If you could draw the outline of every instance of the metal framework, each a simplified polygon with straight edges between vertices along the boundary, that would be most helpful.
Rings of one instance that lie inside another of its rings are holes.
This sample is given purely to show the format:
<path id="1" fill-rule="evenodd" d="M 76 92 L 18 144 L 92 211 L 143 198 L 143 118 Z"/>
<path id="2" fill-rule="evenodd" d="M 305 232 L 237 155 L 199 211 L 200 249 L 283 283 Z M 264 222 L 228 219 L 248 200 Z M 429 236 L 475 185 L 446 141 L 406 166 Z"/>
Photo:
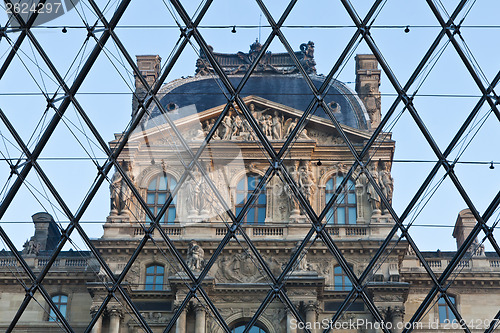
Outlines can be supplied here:
<path id="1" fill-rule="evenodd" d="M 0 80 L 26 39 L 30 41 L 64 92 L 62 99 L 47 96 L 47 107 L 56 111 L 34 148 L 30 150 L 4 112 L 0 111 L 0 118 L 25 155 L 27 163 L 12 163 L 11 174 L 16 177 L 0 205 L 0 217 L 2 217 L 33 168 L 67 216 L 70 222 L 64 231 L 57 247 L 45 267 L 36 275 L 15 247 L 4 229 L 0 227 L 0 236 L 17 260 L 30 282 L 26 289 L 26 295 L 7 331 L 12 332 L 36 292 L 40 293 L 56 316 L 66 332 L 74 331 L 44 288 L 42 283 L 57 257 L 74 232 L 78 233 L 100 264 L 109 282 L 106 287 L 108 294 L 84 332 L 90 331 L 113 297 L 121 297 L 146 332 L 153 332 L 121 284 L 132 265 L 156 230 L 189 280 L 189 292 L 163 331 L 169 332 L 192 298 L 201 297 L 222 329 L 229 333 L 230 329 L 204 289 L 202 283 L 224 248 L 237 235 L 243 239 L 272 285 L 266 297 L 245 328 L 247 333 L 272 301 L 278 298 L 290 310 L 298 321 L 305 322 L 299 312 L 293 305 L 284 288 L 286 278 L 300 259 L 301 253 L 314 236 L 321 239 L 354 286 L 332 319 L 335 323 L 355 299 L 361 299 L 377 321 L 383 321 L 382 316 L 366 292 L 368 278 L 398 231 L 406 239 L 427 272 L 434 285 L 409 322 L 418 322 L 429 308 L 437 295 L 442 295 L 458 321 L 462 318 L 455 305 L 446 294 L 449 278 L 479 233 L 483 231 L 499 257 L 500 249 L 493 235 L 493 227 L 486 225 L 500 203 L 500 191 L 481 216 L 454 172 L 454 163 L 447 159 L 483 105 L 487 103 L 499 121 L 499 99 L 494 90 L 500 78 L 500 71 L 488 86 L 484 85 L 457 39 L 460 34 L 460 24 L 455 21 L 467 4 L 467 0 L 461 0 L 449 18 L 445 19 L 432 0 L 426 2 L 442 28 L 406 83 L 402 86 L 383 56 L 370 32 L 374 17 L 385 1 L 375 0 L 364 18 L 360 17 L 349 0 L 340 0 L 357 29 L 320 87 L 316 88 L 280 29 L 298 1 L 292 0 L 276 22 L 263 0 L 255 0 L 272 30 L 263 44 L 261 50 L 238 85 L 234 86 L 215 59 L 198 26 L 212 4 L 211 0 L 204 1 L 196 17 L 192 19 L 179 0 L 171 0 L 171 4 L 180 18 L 178 47 L 173 52 L 157 81 L 151 87 L 144 79 L 133 59 L 114 31 L 131 1 L 121 0 L 109 22 L 95 0 L 89 0 L 88 4 L 98 18 L 94 26 L 87 25 L 89 37 L 97 41 L 71 85 L 67 84 L 31 30 L 36 14 L 25 23 L 19 14 L 14 16 L 21 27 L 20 33 L 0 69 Z M 332 81 L 359 40 L 364 40 L 376 58 L 397 93 L 397 97 L 362 151 L 357 151 L 324 100 Z M 292 58 L 308 86 L 313 97 L 291 134 L 277 153 L 242 100 L 241 93 L 257 65 L 275 38 L 280 41 Z M 445 150 L 441 151 L 420 116 L 408 92 L 429 61 L 444 38 L 449 40 L 481 92 L 481 97 Z M 228 92 L 226 106 L 198 150 L 193 152 L 156 96 L 186 46 L 194 41 L 206 56 L 217 77 Z M 163 113 L 175 136 L 189 156 L 184 173 L 156 217 L 151 211 L 117 160 L 132 132 L 152 105 Z M 368 170 L 369 152 L 400 104 L 411 116 L 437 158 L 437 162 L 400 216 L 395 212 Z M 237 106 L 257 137 L 270 162 L 269 167 L 238 216 L 234 214 L 200 164 L 199 159 L 229 110 Z M 318 108 L 322 108 L 336 128 L 354 158 L 354 163 L 322 211 L 317 215 L 282 162 L 310 115 Z M 227 232 L 199 275 L 194 275 L 169 237 L 160 226 L 160 219 L 195 166 L 199 169 L 230 219 Z M 468 237 L 440 276 L 434 273 L 404 225 L 410 213 L 441 169 L 446 173 L 478 222 Z M 322 222 L 335 204 L 347 182 L 356 170 L 363 172 L 381 197 L 382 203 L 395 221 L 394 227 L 358 278 Z M 113 166 L 126 181 L 137 201 L 152 222 L 144 231 L 144 236 L 121 273 L 116 276 L 90 241 L 80 221 Z M 124 131 L 116 149 L 110 149 L 75 96 L 110 38 L 114 42 L 120 53 L 147 91 L 145 99 L 138 96 L 138 109 L 134 111 L 135 117 Z M 310 230 L 280 275 L 275 276 L 251 240 L 241 227 L 244 216 L 254 203 L 261 189 L 273 175 L 278 175 L 291 189 L 311 224 Z M 66 111 L 72 104 L 108 158 L 98 169 L 97 178 L 78 209 L 73 213 L 37 161 Z M 93 27 L 101 23 L 106 28 L 98 38 Z M 489 333 L 495 328 L 492 324 L 484 333 Z M 3 36 L 7 39 L 7 31 L 2 29 Z M 494 318 L 500 319 L 500 310 Z M 471 332 L 465 324 L 464 331 Z"/>

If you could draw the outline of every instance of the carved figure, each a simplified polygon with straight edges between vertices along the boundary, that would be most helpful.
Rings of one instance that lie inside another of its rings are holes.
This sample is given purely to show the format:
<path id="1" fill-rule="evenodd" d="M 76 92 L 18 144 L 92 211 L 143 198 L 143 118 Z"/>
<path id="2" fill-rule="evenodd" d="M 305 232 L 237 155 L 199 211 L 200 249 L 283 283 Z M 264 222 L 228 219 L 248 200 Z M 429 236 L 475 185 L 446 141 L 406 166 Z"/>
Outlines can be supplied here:
<path id="1" fill-rule="evenodd" d="M 30 240 L 25 242 L 23 246 L 24 250 L 22 251 L 26 254 L 31 254 L 38 255 L 41 249 L 41 244 L 37 242 L 32 238 Z"/>
<path id="2" fill-rule="evenodd" d="M 230 115 L 228 115 L 223 119 L 222 124 L 224 129 L 223 140 L 229 140 L 231 139 L 232 129 L 232 120 Z"/>
<path id="3" fill-rule="evenodd" d="M 207 215 L 209 211 L 208 208 L 209 203 L 207 193 L 207 186 L 204 178 L 198 170 L 194 169 L 192 172 L 192 176 L 187 182 L 187 201 L 189 209 L 189 215 L 190 217 L 194 216 Z"/>
<path id="4" fill-rule="evenodd" d="M 187 262 L 186 262 L 189 268 L 193 271 L 201 271 L 205 263 L 204 262 L 204 251 L 200 245 L 198 245 L 196 241 L 192 240 L 189 245 L 187 256 Z"/>
<path id="5" fill-rule="evenodd" d="M 288 137 L 293 130 L 296 126 L 298 122 L 299 121 L 295 118 L 296 119 L 289 118 L 285 123 L 286 133 L 285 137 L 288 138 Z"/>
<path id="6" fill-rule="evenodd" d="M 273 124 L 272 117 L 271 115 L 267 115 L 267 120 L 266 118 L 267 124 L 266 122 L 267 128 L 266 136 L 272 138 L 272 132 Z"/>
<path id="7" fill-rule="evenodd" d="M 375 189 L 374 185 L 367 179 L 366 188 L 366 192 L 368 197 L 368 201 L 370 204 L 373 211 L 373 214 L 380 214 L 380 198 Z M 370 172 L 377 185 L 379 185 L 380 187 L 379 176 L 376 163 L 373 163 L 370 168 Z"/>
<path id="8" fill-rule="evenodd" d="M 277 111 L 275 111 L 271 126 L 272 126 L 272 135 L 273 139 L 278 140 L 282 138 L 282 127 L 281 122 L 282 120 Z"/>
<path id="9" fill-rule="evenodd" d="M 195 141 L 201 141 L 205 139 L 206 135 L 205 131 L 204 130 L 199 128 L 199 129 L 196 130 L 196 134 L 193 138 L 192 140 Z"/>
<path id="10" fill-rule="evenodd" d="M 363 86 L 362 91 L 361 97 L 365 105 L 369 115 L 370 119 L 371 127 L 376 128 L 380 124 L 381 118 L 380 109 L 381 101 L 380 95 L 377 88 L 367 83 Z"/>
<path id="11" fill-rule="evenodd" d="M 219 131 L 220 127 L 216 129 L 213 135 L 212 139 L 217 140 L 217 139 L 221 139 L 219 135 Z M 210 122 L 209 129 L 210 130 L 215 124 L 215 119 L 212 118 Z M 207 133 L 208 135 L 208 132 Z"/>
<path id="12" fill-rule="evenodd" d="M 259 120 L 260 125 L 262 130 L 264 134 L 264 135 L 268 136 L 269 131 L 268 128 L 268 120 L 266 116 L 267 115 L 262 114 Z"/>
<path id="13" fill-rule="evenodd" d="M 296 266 L 296 271 L 299 272 L 311 271 L 312 269 L 311 265 L 307 263 L 307 250 L 305 247 L 300 255 L 299 253 L 299 257 L 297 268 Z M 301 243 L 302 242 L 298 241 L 293 249 L 292 248 L 291 256 L 295 255 L 295 254 L 298 250 Z"/>
<path id="14" fill-rule="evenodd" d="M 305 165 L 300 168 L 299 173 L 299 183 L 298 181 L 300 191 L 311 204 L 312 194 L 314 193 L 315 189 L 315 178 L 313 173 L 310 169 L 309 165 Z"/>
<path id="15" fill-rule="evenodd" d="M 203 124 L 203 131 L 205 135 L 206 136 L 207 136 L 211 128 L 209 121 L 210 120 L 205 120 L 205 122 Z"/>
<path id="16" fill-rule="evenodd" d="M 391 177 L 390 168 L 390 164 L 386 163 L 384 163 L 382 169 L 379 174 L 381 188 L 388 201 L 392 204 L 393 186 L 393 178 Z"/>
<path id="17" fill-rule="evenodd" d="M 284 185 L 285 187 L 285 192 L 287 196 L 289 202 L 289 206 L 291 211 L 291 215 L 296 215 L 300 214 L 299 205 L 297 199 L 296 201 L 291 187 L 288 185 Z M 290 172 L 290 174 L 292 178 L 300 189 L 299 178 L 298 163 L 297 161 L 297 165 L 292 166 Z"/>
<path id="18" fill-rule="evenodd" d="M 308 74 L 309 73 L 316 73 L 316 71 L 315 67 L 316 63 L 314 59 L 314 42 L 310 41 L 308 43 L 304 43 L 300 45 L 300 49 L 303 55 L 303 57 L 300 61 L 300 62 Z"/>
<path id="19" fill-rule="evenodd" d="M 236 115 L 233 121 L 232 128 L 232 135 L 231 133 L 232 138 L 239 136 L 243 127 L 243 123 L 241 117 L 238 115 Z"/>
<path id="20" fill-rule="evenodd" d="M 131 198 L 131 191 L 126 182 L 118 171 L 115 172 L 111 180 L 110 188 L 111 196 L 111 210 L 110 215 L 127 215 L 129 202 Z M 120 165 L 132 183 L 134 180 L 132 173 L 132 167 L 130 161 L 121 161 Z"/>

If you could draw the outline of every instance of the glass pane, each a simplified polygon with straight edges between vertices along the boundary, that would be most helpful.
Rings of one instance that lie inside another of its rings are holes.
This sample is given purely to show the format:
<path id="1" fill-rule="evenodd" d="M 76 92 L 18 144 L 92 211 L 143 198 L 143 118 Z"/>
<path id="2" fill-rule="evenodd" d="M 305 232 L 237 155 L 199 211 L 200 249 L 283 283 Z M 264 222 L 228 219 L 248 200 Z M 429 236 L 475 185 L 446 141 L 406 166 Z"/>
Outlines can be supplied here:
<path id="1" fill-rule="evenodd" d="M 333 179 L 329 179 L 326 184 L 326 187 L 325 188 L 328 193 L 328 191 L 332 191 L 334 190 L 333 185 Z M 330 196 L 331 198 L 331 195 Z"/>
<path id="2" fill-rule="evenodd" d="M 247 223 L 254 223 L 255 221 L 255 207 L 254 209 L 253 207 L 248 210 L 247 219 Z"/>
<path id="3" fill-rule="evenodd" d="M 327 223 L 329 224 L 333 224 L 334 222 L 334 210 L 332 209 L 331 208 L 326 217 L 326 219 Z"/>
<path id="4" fill-rule="evenodd" d="M 249 176 L 248 179 L 248 191 L 253 191 L 256 187 L 259 181 L 259 179 L 255 177 L 251 176 Z"/>
<path id="5" fill-rule="evenodd" d="M 237 190 L 240 191 L 245 191 L 245 178 L 242 179 L 242 181 L 241 179 L 237 185 Z"/>
<path id="6" fill-rule="evenodd" d="M 341 183 L 343 181 L 344 177 L 339 175 L 339 176 L 336 177 L 336 187 L 338 187 Z"/>
<path id="7" fill-rule="evenodd" d="M 349 207 L 349 219 L 348 223 L 351 224 L 356 224 L 356 208 L 354 207 Z"/>
<path id="8" fill-rule="evenodd" d="M 348 203 L 351 203 L 352 204 L 356 202 L 356 200 L 355 193 L 353 192 L 349 192 L 348 195 Z"/>
<path id="9" fill-rule="evenodd" d="M 163 274 L 164 272 L 164 267 L 162 266 L 157 266 L 157 274 Z"/>
<path id="10" fill-rule="evenodd" d="M 159 290 L 163 288 L 163 276 L 158 276 L 157 275 L 155 284 L 156 288 L 155 289 Z"/>
<path id="11" fill-rule="evenodd" d="M 167 222 L 172 223 L 176 222 L 175 221 L 176 215 L 176 208 L 174 207 L 170 207 L 168 210 L 168 217 Z"/>
<path id="12" fill-rule="evenodd" d="M 149 185 L 148 189 L 154 191 L 156 190 L 156 179 L 157 178 L 153 179 Z"/>
<path id="13" fill-rule="evenodd" d="M 265 205 L 266 203 L 266 199 L 265 188 L 264 188 L 262 193 L 259 195 L 258 200 L 258 204 L 261 205 Z"/>
<path id="14" fill-rule="evenodd" d="M 148 193 L 147 196 L 147 204 L 154 204 L 155 202 L 155 194 L 153 193 Z"/>
<path id="15" fill-rule="evenodd" d="M 163 190 L 163 191 L 167 189 L 167 178 L 165 177 L 160 177 L 160 181 L 159 183 L 158 190 Z"/>
<path id="16" fill-rule="evenodd" d="M 340 204 L 345 204 L 345 194 L 346 196 L 345 192 L 342 192 L 337 198 L 337 203 Z"/>
<path id="17" fill-rule="evenodd" d="M 262 224 L 265 222 L 265 214 L 266 216 L 265 208 L 258 208 L 258 222 Z"/>
<path id="18" fill-rule="evenodd" d="M 340 207 L 338 208 L 337 209 L 337 223 L 340 224 L 344 224 L 346 223 L 345 208 Z"/>
<path id="19" fill-rule="evenodd" d="M 439 305 L 439 317 L 440 323 L 445 323 L 446 319 L 448 319 L 447 316 L 447 307 L 444 305 Z"/>
<path id="20" fill-rule="evenodd" d="M 166 193 L 158 193 L 158 205 L 163 205 L 166 201 Z"/>
<path id="21" fill-rule="evenodd" d="M 341 290 L 342 288 L 342 276 L 335 276 L 334 282 L 335 286 L 336 291 L 337 290 Z"/>
<path id="22" fill-rule="evenodd" d="M 344 285 L 347 287 L 344 289 L 350 289 L 352 286 L 352 284 L 348 277 L 345 274 L 344 277 Z"/>
<path id="23" fill-rule="evenodd" d="M 49 313 L 49 317 L 48 321 L 50 322 L 52 322 L 56 321 L 56 317 L 55 313 L 51 308 Z"/>
<path id="24" fill-rule="evenodd" d="M 149 274 L 154 274 L 154 267 L 156 266 L 149 266 L 148 268 L 147 266 L 146 273 Z"/>
<path id="25" fill-rule="evenodd" d="M 60 311 L 63 317 L 66 317 L 66 307 L 68 306 L 64 305 L 61 305 L 59 308 Z"/>
<path id="26" fill-rule="evenodd" d="M 146 216 L 145 220 L 147 221 L 145 222 L 151 222 L 151 218 L 150 220 L 149 216 Z M 154 214 L 154 207 L 148 207 L 150 211 Z"/>

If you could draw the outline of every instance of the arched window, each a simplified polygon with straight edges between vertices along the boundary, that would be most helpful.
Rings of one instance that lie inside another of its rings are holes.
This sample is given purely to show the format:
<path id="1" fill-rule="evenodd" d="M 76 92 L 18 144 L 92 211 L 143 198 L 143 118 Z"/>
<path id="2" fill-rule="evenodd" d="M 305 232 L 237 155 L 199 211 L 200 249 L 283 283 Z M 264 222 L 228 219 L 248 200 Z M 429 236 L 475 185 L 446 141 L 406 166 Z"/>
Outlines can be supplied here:
<path id="1" fill-rule="evenodd" d="M 164 271 L 164 267 L 160 265 L 149 265 L 151 266 L 147 266 L 146 271 L 145 286 L 144 290 L 163 290 Z"/>
<path id="2" fill-rule="evenodd" d="M 168 196 L 171 190 L 174 189 L 177 183 L 175 179 L 169 174 L 163 173 L 154 178 L 150 183 L 147 190 L 147 203 L 150 210 L 156 215 L 160 211 Z M 167 223 L 171 224 L 174 223 L 176 216 L 176 197 L 174 197 L 165 214 L 159 221 Z M 150 218 L 146 218 L 146 222 L 150 222 Z"/>
<path id="3" fill-rule="evenodd" d="M 66 313 L 68 302 L 68 297 L 65 295 L 59 294 L 61 295 L 56 295 L 52 297 L 52 300 L 57 308 L 58 308 L 62 315 L 62 316 L 66 318 Z M 48 316 L 48 321 L 52 322 L 57 321 L 57 317 L 54 311 L 50 307 L 49 318 Z"/>
<path id="4" fill-rule="evenodd" d="M 246 323 L 238 323 L 231 331 L 231 333 L 241 333 L 244 331 Z M 267 333 L 267 331 L 262 328 L 258 326 L 253 326 L 249 331 L 249 333 Z"/>
<path id="5" fill-rule="evenodd" d="M 443 297 L 440 297 L 438 301 L 439 319 L 440 323 L 450 323 L 457 320 L 451 309 L 448 305 Z M 456 301 L 454 296 L 452 296 L 448 295 L 449 298 L 452 303 L 452 304 L 456 305 Z"/>
<path id="6" fill-rule="evenodd" d="M 243 207 L 257 186 L 261 179 L 259 175 L 254 174 L 250 174 L 240 180 L 241 181 L 237 184 L 236 193 L 236 216 L 240 213 Z M 250 207 L 245 217 L 244 218 L 244 222 L 251 224 L 256 224 L 254 223 L 262 224 L 265 222 L 266 214 L 266 189 L 264 185 L 257 198 L 254 202 Z"/>
<path id="7" fill-rule="evenodd" d="M 352 283 L 347 276 L 340 266 L 335 266 L 334 271 L 334 290 L 342 291 L 349 290 L 352 288 Z"/>
<path id="8" fill-rule="evenodd" d="M 338 197 L 335 206 L 331 208 L 326 217 L 327 223 L 332 224 L 356 224 L 356 204 L 355 185 L 353 181 L 349 179 L 346 185 L 341 193 Z M 337 176 L 328 180 L 326 184 L 325 195 L 326 203 L 330 200 L 338 187 L 345 177 L 338 175 Z"/>

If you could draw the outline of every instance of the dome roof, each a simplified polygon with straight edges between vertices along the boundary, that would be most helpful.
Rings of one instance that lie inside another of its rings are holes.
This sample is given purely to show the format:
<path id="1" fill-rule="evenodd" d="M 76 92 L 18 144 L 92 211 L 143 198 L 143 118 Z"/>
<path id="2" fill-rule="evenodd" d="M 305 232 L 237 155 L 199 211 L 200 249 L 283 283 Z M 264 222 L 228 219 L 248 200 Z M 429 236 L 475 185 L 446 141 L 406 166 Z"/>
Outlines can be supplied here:
<path id="1" fill-rule="evenodd" d="M 228 103 L 224 93 L 224 86 L 221 81 L 210 76 L 197 76 L 175 80 L 169 83 L 160 90 L 160 101 L 166 110 L 179 109 L 188 107 L 198 112 L 204 111 Z M 306 110 L 313 98 L 311 91 L 301 75 L 293 74 L 286 75 L 280 74 L 257 75 L 250 77 L 241 92 L 242 97 L 254 95 L 302 111 Z M 343 83 L 335 80 L 331 85 L 324 100 L 334 111 L 336 116 L 340 123 L 357 129 L 369 129 L 369 117 L 363 103 L 355 93 Z M 323 82 L 324 76 L 310 75 L 311 80 L 318 89 Z M 230 75 L 229 79 L 234 86 L 238 85 L 243 75 Z M 314 111 L 314 115 L 329 119 L 321 107 Z M 152 113 L 151 118 L 160 115 L 156 107 Z M 180 118 L 177 114 L 172 113 L 172 119 Z"/>

